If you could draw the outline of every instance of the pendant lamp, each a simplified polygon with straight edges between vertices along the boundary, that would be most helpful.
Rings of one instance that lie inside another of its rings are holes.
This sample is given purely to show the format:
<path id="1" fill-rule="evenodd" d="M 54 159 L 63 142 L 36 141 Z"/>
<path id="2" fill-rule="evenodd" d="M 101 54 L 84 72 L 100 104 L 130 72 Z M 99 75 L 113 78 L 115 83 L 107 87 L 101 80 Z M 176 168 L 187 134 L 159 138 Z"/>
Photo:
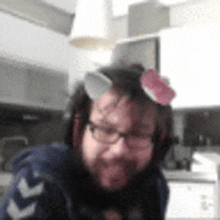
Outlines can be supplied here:
<path id="1" fill-rule="evenodd" d="M 70 43 L 75 46 L 82 49 L 89 50 L 107 49 L 111 50 L 114 48 L 115 42 L 111 37 L 111 33 L 110 31 L 111 27 L 112 5 L 111 0 L 78 0 L 77 2 L 75 19 L 73 23 L 72 31 L 70 37 Z"/>

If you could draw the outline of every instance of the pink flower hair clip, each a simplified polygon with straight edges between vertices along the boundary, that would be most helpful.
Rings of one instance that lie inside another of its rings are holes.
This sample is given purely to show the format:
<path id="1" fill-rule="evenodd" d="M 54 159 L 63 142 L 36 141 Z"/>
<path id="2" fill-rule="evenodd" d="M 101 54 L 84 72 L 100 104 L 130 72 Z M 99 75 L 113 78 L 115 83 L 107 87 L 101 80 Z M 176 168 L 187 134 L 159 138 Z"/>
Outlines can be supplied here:
<path id="1" fill-rule="evenodd" d="M 175 96 L 176 95 L 174 91 L 159 75 L 156 70 L 150 69 L 149 69 L 141 76 L 140 81 L 141 85 L 143 89 L 146 93 L 153 101 L 162 105 L 166 105 L 170 103 Z"/>

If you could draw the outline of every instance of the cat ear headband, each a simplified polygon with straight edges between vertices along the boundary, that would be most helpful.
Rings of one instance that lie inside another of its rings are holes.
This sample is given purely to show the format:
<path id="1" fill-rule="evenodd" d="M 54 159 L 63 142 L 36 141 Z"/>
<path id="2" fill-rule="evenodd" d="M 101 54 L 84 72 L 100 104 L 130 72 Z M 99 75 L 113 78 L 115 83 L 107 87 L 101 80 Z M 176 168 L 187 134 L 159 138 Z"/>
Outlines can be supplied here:
<path id="1" fill-rule="evenodd" d="M 176 95 L 174 91 L 158 74 L 155 70 L 151 69 L 147 70 L 147 72 L 146 70 L 140 78 L 140 84 L 142 88 L 147 95 L 149 97 L 155 102 L 160 104 L 162 105 L 166 105 L 170 103 L 175 96 Z M 98 100 L 101 96 L 105 94 L 106 91 L 110 90 L 113 83 L 111 79 L 99 72 L 96 72 L 92 73 L 87 73 L 85 77 L 85 89 L 87 93 L 92 100 Z"/>

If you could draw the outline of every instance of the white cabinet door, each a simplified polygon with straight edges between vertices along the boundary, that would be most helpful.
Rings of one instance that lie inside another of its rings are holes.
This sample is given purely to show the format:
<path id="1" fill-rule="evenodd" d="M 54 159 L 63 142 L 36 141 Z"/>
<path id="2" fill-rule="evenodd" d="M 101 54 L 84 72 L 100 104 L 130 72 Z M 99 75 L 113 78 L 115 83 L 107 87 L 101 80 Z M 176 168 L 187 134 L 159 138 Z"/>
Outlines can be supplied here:
<path id="1" fill-rule="evenodd" d="M 146 69 L 152 68 L 158 70 L 159 70 L 159 59 L 158 55 L 159 45 L 159 40 L 156 36 L 155 38 L 151 38 L 143 40 L 134 41 L 134 42 L 130 41 L 123 43 L 117 45 L 114 50 L 112 59 L 114 63 L 115 62 L 121 61 L 129 64 L 130 63 L 141 63 L 144 67 Z"/>
<path id="2" fill-rule="evenodd" d="M 66 106 L 67 95 L 66 90 L 67 92 L 68 79 L 66 75 L 62 74 L 57 74 L 49 73 L 43 70 L 42 71 L 38 70 L 29 70 L 27 79 L 26 98 L 28 102 L 37 107 L 37 106 L 57 110 L 64 110 Z"/>
<path id="3" fill-rule="evenodd" d="M 170 192 L 170 197 L 167 211 L 166 216 L 166 220 L 173 219 L 211 219 L 215 217 L 214 191 L 215 183 L 207 183 L 175 182 L 169 182 Z"/>
<path id="4" fill-rule="evenodd" d="M 22 67 L 16 66 L 6 62 L 0 62 L 0 102 L 3 103 L 7 103 L 12 104 L 10 103 L 18 104 L 22 103 L 24 99 L 25 95 L 25 91 L 26 77 L 27 73 Z"/>
<path id="5" fill-rule="evenodd" d="M 0 103 L 5 104 L 15 104 L 20 106 L 24 106 L 32 108 L 38 108 L 50 110 L 56 110 L 60 111 L 65 110 L 67 97 L 68 87 L 68 75 L 66 74 L 53 71 L 42 68 L 38 68 L 27 65 L 8 61 L 0 60 Z"/>
<path id="6" fill-rule="evenodd" d="M 219 78 L 220 67 L 219 63 L 220 57 L 220 43 L 219 39 L 220 33 L 220 23 L 196 26 L 191 26 L 162 30 L 160 34 L 160 55 L 161 75 L 169 78 L 171 85 L 177 93 L 177 95 L 171 104 L 175 108 L 180 108 L 211 107 L 220 105 L 220 99 L 217 97 L 220 92 L 219 82 Z"/>

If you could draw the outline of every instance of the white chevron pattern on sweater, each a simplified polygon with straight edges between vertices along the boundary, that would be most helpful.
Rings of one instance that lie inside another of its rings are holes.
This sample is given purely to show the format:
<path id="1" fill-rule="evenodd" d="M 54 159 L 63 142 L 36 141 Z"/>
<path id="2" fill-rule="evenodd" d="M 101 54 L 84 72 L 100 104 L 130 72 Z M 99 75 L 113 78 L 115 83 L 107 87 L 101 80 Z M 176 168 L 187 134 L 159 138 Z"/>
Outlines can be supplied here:
<path id="1" fill-rule="evenodd" d="M 39 172 L 35 171 L 34 172 L 34 177 L 36 178 L 41 176 Z"/>
<path id="2" fill-rule="evenodd" d="M 18 188 L 21 194 L 24 199 L 35 196 L 39 195 L 43 192 L 44 184 L 42 183 L 40 183 L 36 186 L 32 188 L 29 187 L 27 183 L 26 179 L 22 178 L 21 179 L 18 185 Z"/>
<path id="3" fill-rule="evenodd" d="M 24 208 L 20 210 L 19 209 L 15 202 L 11 198 L 9 205 L 7 209 L 7 211 L 9 215 L 12 219 L 13 220 L 20 220 L 26 217 L 28 217 L 34 214 L 35 212 L 36 207 L 36 203 L 35 202 L 25 208 Z"/>

